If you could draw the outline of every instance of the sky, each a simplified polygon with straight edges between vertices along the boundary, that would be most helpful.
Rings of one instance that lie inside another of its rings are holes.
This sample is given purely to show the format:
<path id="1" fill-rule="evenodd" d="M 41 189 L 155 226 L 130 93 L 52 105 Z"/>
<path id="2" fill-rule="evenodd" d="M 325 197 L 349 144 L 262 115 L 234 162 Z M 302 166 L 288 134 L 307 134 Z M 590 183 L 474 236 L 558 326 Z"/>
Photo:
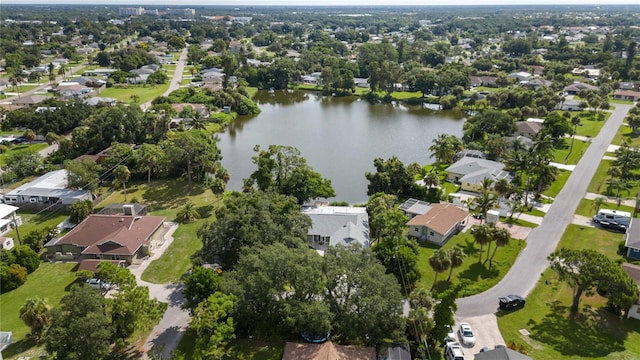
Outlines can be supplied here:
<path id="1" fill-rule="evenodd" d="M 177 5 L 181 6 L 198 5 L 231 5 L 244 6 L 248 5 L 255 6 L 283 5 L 294 6 L 298 5 L 317 6 L 394 6 L 411 5 L 415 6 L 444 5 L 537 5 L 547 4 L 560 5 L 566 4 L 585 5 L 606 5 L 621 4 L 640 5 L 640 0 L 516 0 L 319 0 L 205 0 L 109 0 L 108 5 L 132 6 L 139 5 Z M 0 0 L 0 3 L 11 4 L 105 4 L 105 1 L 92 0 Z"/>

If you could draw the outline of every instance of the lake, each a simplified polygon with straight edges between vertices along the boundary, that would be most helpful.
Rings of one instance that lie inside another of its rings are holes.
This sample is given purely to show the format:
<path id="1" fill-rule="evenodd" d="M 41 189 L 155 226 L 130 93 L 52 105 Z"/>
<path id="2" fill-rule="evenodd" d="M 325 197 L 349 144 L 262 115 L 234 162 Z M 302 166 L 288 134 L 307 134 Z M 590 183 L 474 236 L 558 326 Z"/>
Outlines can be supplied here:
<path id="1" fill-rule="evenodd" d="M 272 93 L 261 90 L 254 99 L 261 109 L 261 114 L 250 117 L 240 117 L 230 125 L 224 133 L 218 135 L 223 164 L 231 174 L 228 190 L 241 190 L 243 182 L 256 168 L 250 158 L 255 155 L 252 148 L 259 144 L 263 150 L 272 144 L 292 146 L 298 148 L 310 166 L 332 181 L 337 196 L 331 200 L 346 201 L 352 204 L 366 202 L 368 198 L 365 172 L 374 170 L 373 160 L 378 157 L 387 159 L 395 155 L 406 165 L 416 162 L 422 165 L 432 163 L 428 148 L 440 132 L 461 136 L 464 114 L 456 111 L 435 111 L 419 106 L 409 106 L 394 104 L 371 104 L 354 97 L 326 97 L 319 94 L 299 91 L 276 91 Z"/>

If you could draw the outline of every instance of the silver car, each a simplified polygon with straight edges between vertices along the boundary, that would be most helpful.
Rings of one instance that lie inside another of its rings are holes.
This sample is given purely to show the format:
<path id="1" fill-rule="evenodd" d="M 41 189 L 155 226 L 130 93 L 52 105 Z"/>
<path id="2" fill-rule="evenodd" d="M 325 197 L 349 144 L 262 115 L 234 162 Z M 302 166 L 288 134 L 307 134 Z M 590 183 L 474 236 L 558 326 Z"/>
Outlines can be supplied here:
<path id="1" fill-rule="evenodd" d="M 461 323 L 458 331 L 462 342 L 464 346 L 470 346 L 470 347 L 475 345 L 475 339 L 474 334 L 472 329 L 468 323 Z"/>

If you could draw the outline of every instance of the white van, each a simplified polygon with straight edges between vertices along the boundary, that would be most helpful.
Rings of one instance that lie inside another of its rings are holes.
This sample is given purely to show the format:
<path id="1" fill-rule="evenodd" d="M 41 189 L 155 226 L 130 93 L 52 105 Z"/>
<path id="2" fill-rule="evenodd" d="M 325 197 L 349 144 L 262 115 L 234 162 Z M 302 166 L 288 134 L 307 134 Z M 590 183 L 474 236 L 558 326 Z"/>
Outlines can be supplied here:
<path id="1" fill-rule="evenodd" d="M 464 356 L 461 345 L 457 342 L 447 342 L 445 346 L 445 356 L 446 360 L 464 360 Z"/>
<path id="2" fill-rule="evenodd" d="M 631 218 L 631 213 L 623 211 L 618 210 L 604 209 L 600 209 L 597 213 L 593 218 L 593 221 L 596 223 L 604 222 L 611 223 L 628 226 Z"/>

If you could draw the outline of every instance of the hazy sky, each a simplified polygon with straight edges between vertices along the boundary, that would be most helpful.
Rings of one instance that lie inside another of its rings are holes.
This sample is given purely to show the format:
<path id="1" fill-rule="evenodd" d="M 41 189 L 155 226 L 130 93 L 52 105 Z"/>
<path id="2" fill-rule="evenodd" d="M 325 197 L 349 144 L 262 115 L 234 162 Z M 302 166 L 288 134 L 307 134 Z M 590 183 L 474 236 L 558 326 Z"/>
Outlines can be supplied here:
<path id="1" fill-rule="evenodd" d="M 10 4 L 85 4 L 126 5 L 131 6 L 138 5 L 165 5 L 169 4 L 182 6 L 193 5 L 251 5 L 255 6 L 276 5 L 306 5 L 310 6 L 361 5 L 371 6 L 376 5 L 486 5 L 512 5 L 535 4 L 550 4 L 559 5 L 563 4 L 598 5 L 625 4 L 640 5 L 640 0 L 526 0 L 318 0 L 207 0 L 111 0 L 107 2 L 96 0 L 0 0 L 0 3 Z"/>

